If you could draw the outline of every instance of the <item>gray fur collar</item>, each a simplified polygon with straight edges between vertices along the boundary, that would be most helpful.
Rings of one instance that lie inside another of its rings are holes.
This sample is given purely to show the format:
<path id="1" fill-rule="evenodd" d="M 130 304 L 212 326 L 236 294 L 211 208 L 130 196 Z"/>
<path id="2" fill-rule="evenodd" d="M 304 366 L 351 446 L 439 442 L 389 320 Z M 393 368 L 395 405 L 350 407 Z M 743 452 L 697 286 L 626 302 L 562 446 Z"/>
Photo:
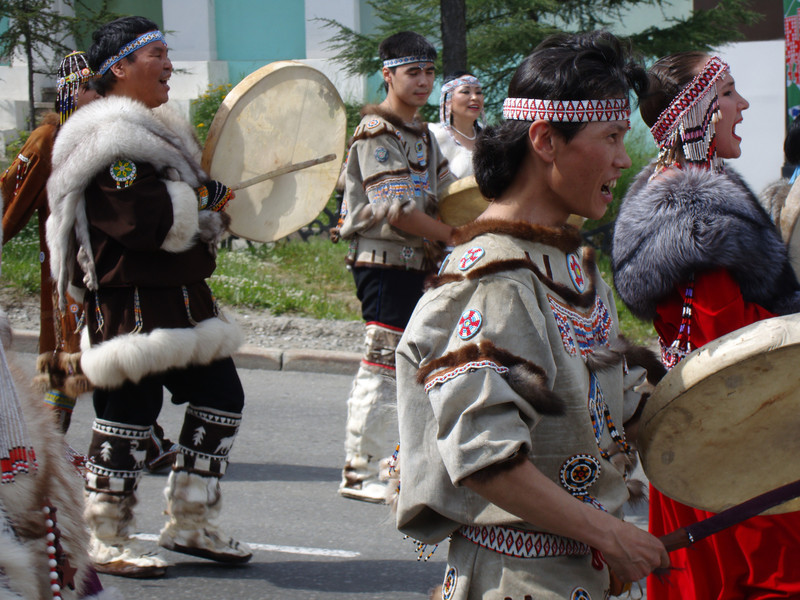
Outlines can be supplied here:
<path id="1" fill-rule="evenodd" d="M 84 190 L 96 175 L 119 158 L 151 163 L 168 181 L 182 181 L 195 188 L 208 178 L 199 165 L 201 149 L 188 123 L 167 105 L 151 110 L 141 103 L 126 97 L 112 96 L 97 100 L 75 112 L 61 128 L 53 149 L 52 173 L 47 186 L 51 214 L 47 222 L 47 242 L 51 257 L 51 269 L 61 299 L 70 280 L 73 263 L 71 257 L 76 255 L 85 275 L 84 281 L 88 289 L 96 289 L 96 277 L 85 209 Z"/>
<path id="2" fill-rule="evenodd" d="M 658 302 L 695 272 L 720 268 L 727 269 L 738 283 L 746 301 L 754 302 L 778 314 L 800 311 L 800 287 L 789 263 L 786 248 L 775 226 L 750 190 L 737 174 L 729 170 L 720 174 L 690 167 L 647 183 L 652 170 L 652 164 L 639 174 L 624 198 L 615 226 L 612 257 L 615 285 L 621 297 L 635 315 L 644 319 L 653 319 Z"/>

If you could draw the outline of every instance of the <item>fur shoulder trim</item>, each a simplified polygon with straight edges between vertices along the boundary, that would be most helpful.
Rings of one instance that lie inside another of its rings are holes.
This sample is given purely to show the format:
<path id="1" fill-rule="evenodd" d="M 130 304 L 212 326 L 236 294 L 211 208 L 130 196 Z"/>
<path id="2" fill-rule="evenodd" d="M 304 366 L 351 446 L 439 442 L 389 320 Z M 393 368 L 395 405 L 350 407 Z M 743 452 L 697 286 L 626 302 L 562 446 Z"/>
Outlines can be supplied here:
<path id="1" fill-rule="evenodd" d="M 624 198 L 615 226 L 612 257 L 615 284 L 620 295 L 635 315 L 644 319 L 653 319 L 657 303 L 694 272 L 722 268 L 730 272 L 741 288 L 745 300 L 758 303 L 767 308 L 790 302 L 800 287 L 789 266 L 787 252 L 775 226 L 741 178 L 733 172 L 719 173 L 693 168 L 669 172 L 647 182 L 653 167 L 647 167 L 637 178 Z"/>
<path id="2" fill-rule="evenodd" d="M 231 356 L 243 344 L 243 335 L 236 325 L 215 317 L 203 321 L 193 328 L 157 329 L 146 334 L 131 333 L 118 336 L 90 347 L 85 336 L 82 342 L 83 350 L 81 365 L 83 371 L 96 388 L 112 388 L 120 386 L 125 381 L 138 382 L 146 375 L 191 365 L 206 365 L 216 360 Z"/>
<path id="3" fill-rule="evenodd" d="M 395 129 L 408 131 L 420 137 L 424 133 L 428 133 L 428 124 L 420 120 L 415 120 L 414 124 L 404 122 L 399 116 L 380 105 L 374 104 L 372 105 L 367 105 L 362 108 L 361 115 L 363 119 L 369 116 L 376 116 L 389 124 Z"/>
<path id="4" fill-rule="evenodd" d="M 455 230 L 453 238 L 456 245 L 467 243 L 479 235 L 490 233 L 502 234 L 529 241 L 536 242 L 555 247 L 566 253 L 574 252 L 580 247 L 582 240 L 580 232 L 569 224 L 559 228 L 546 227 L 522 222 L 515 222 L 492 219 L 474 221 Z"/>
<path id="5" fill-rule="evenodd" d="M 425 283 L 425 291 L 451 283 L 470 280 L 477 280 L 494 274 L 523 269 L 533 272 L 540 282 L 572 305 L 582 308 L 588 308 L 594 304 L 597 290 L 597 272 L 594 249 L 586 246 L 583 250 L 582 261 L 583 271 L 588 275 L 589 283 L 583 292 L 577 292 L 572 288 L 548 277 L 529 257 L 497 260 L 469 270 L 466 274 L 450 273 L 428 277 Z"/>
<path id="6" fill-rule="evenodd" d="M 52 186 L 60 195 L 77 189 L 82 190 L 95 175 L 115 160 L 121 158 L 150 163 L 159 171 L 172 168 L 177 170 L 182 180 L 197 188 L 207 177 L 194 157 L 197 151 L 196 142 L 190 148 L 184 145 L 181 135 L 169 128 L 154 112 L 141 103 L 126 97 L 112 96 L 95 101 L 75 112 L 61 128 L 53 150 L 53 177 Z M 163 111 L 157 114 L 172 123 L 169 112 Z"/>
<path id="7" fill-rule="evenodd" d="M 477 344 L 470 344 L 432 361 L 418 370 L 416 378 L 419 385 L 429 382 L 434 372 L 438 375 L 454 371 L 460 367 L 479 360 L 488 360 L 507 368 L 508 372 L 505 376 L 514 390 L 529 402 L 534 409 L 541 414 L 560 415 L 564 413 L 565 402 L 548 387 L 546 373 L 543 368 L 525 359 L 496 346 L 487 340 Z"/>

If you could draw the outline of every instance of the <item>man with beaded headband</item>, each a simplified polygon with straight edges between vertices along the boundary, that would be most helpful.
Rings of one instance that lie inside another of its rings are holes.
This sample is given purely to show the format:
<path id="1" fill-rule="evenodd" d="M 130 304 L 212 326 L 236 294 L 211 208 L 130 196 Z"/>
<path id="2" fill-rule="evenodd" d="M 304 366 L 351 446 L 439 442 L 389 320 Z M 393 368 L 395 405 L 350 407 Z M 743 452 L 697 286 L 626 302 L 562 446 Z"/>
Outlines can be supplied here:
<path id="1" fill-rule="evenodd" d="M 431 242 L 447 242 L 453 229 L 435 218 L 439 188 L 452 180 L 445 159 L 416 110 L 426 103 L 432 88 L 436 50 L 424 37 L 412 32 L 401 32 L 384 39 L 379 48 L 387 97 L 381 104 L 363 107 L 361 122 L 354 133 L 345 168 L 345 187 L 341 213 L 340 236 L 350 243 L 347 261 L 352 270 L 366 326 L 365 353 L 350 393 L 345 439 L 345 463 L 339 494 L 348 498 L 380 503 L 385 501 L 386 485 L 380 478 L 380 461 L 390 456 L 397 440 L 394 375 L 394 350 L 413 309 L 422 292 L 423 282 L 433 261 L 426 254 Z"/>
<path id="2" fill-rule="evenodd" d="M 478 139 L 473 160 L 478 187 L 491 204 L 475 222 L 455 230 L 455 248 L 418 304 L 397 349 L 398 414 L 400 434 L 397 528 L 424 543 L 437 543 L 450 536 L 448 559 L 441 599 L 493 598 L 567 600 L 606 598 L 611 588 L 610 569 L 621 582 L 635 581 L 670 562 L 660 540 L 622 520 L 622 507 L 629 497 L 626 468 L 632 449 L 624 427 L 640 400 L 645 377 L 654 382 L 664 370 L 650 351 L 627 344 L 619 334 L 613 295 L 598 273 L 590 248 L 581 249 L 581 234 L 566 223 L 571 213 L 598 220 L 605 212 L 620 172 L 631 164 L 622 141 L 629 127 L 629 91 L 640 92 L 647 83 L 644 70 L 630 61 L 617 38 L 605 32 L 549 37 L 522 62 L 511 81 L 501 124 L 487 127 Z"/>
<path id="3" fill-rule="evenodd" d="M 51 156 L 54 141 L 60 127 L 76 109 L 99 97 L 96 91 L 90 88 L 89 83 L 96 76 L 88 64 L 85 53 L 76 50 L 65 57 L 58 68 L 56 111 L 45 116 L 42 125 L 33 131 L 14 161 L 0 178 L 3 201 L 3 242 L 7 242 L 20 232 L 36 211 L 38 215 L 41 272 L 39 356 L 36 383 L 46 390 L 45 401 L 54 411 L 62 431 L 67 431 L 77 396 L 88 389 L 88 382 L 79 369 L 79 338 L 75 331 L 81 309 L 71 297 L 67 301 L 67 311 L 54 310 L 49 257 L 45 237 L 45 224 L 48 214 L 46 183 L 51 171 Z"/>
<path id="4" fill-rule="evenodd" d="M 199 165 L 200 148 L 188 123 L 166 107 L 172 68 L 163 34 L 151 20 L 126 16 L 95 30 L 88 63 L 101 77 L 94 83 L 105 97 L 76 113 L 63 127 L 53 150 L 53 173 L 47 185 L 51 214 L 47 222 L 47 239 L 59 301 L 63 307 L 68 293 L 83 302 L 84 314 L 82 369 L 94 386 L 95 418 L 87 465 L 86 516 L 92 535 L 92 558 L 100 572 L 133 577 L 163 576 L 167 562 L 132 537 L 136 491 L 152 430 L 162 404 L 164 386 L 172 393 L 173 404 L 188 403 L 176 458 L 165 489 L 168 519 L 158 543 L 168 549 L 223 562 L 240 563 L 251 559 L 250 549 L 222 533 L 213 522 L 221 508 L 220 484 L 241 419 L 244 394 L 231 355 L 241 343 L 241 332 L 220 313 L 206 281 L 215 269 L 216 244 L 229 222 L 223 210 L 232 193 L 221 183 L 209 180 Z"/>
<path id="5" fill-rule="evenodd" d="M 729 66 L 718 58 L 701 52 L 684 52 L 659 59 L 650 70 L 650 89 L 639 108 L 659 147 L 658 159 L 639 174 L 622 203 L 616 223 L 613 245 L 614 282 L 621 297 L 636 316 L 652 321 L 659 336 L 664 364 L 671 368 L 688 353 L 721 336 L 762 319 L 800 311 L 800 287 L 789 262 L 786 248 L 772 221 L 743 180 L 721 160 L 740 156 L 740 139 L 735 130 L 749 104 L 737 91 Z M 674 566 L 668 577 L 648 579 L 648 598 L 655 600 L 746 598 L 755 599 L 800 597 L 800 512 L 756 517 L 670 555 Z M 710 516 L 707 512 L 680 504 L 651 487 L 649 527 L 651 532 L 659 536 Z"/>

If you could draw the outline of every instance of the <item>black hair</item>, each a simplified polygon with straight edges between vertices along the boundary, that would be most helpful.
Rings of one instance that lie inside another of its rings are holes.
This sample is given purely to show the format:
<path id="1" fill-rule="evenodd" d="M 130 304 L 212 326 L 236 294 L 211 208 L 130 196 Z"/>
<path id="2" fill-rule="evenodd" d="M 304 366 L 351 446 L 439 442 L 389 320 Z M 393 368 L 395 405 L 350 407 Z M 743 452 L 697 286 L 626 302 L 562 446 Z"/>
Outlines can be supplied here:
<path id="1" fill-rule="evenodd" d="M 139 16 L 132 16 L 117 19 L 100 27 L 92 35 L 93 43 L 87 53 L 89 64 L 93 71 L 98 72 L 103 62 L 114 55 L 124 46 L 147 32 L 158 30 L 158 25 L 152 20 Z M 99 94 L 104 95 L 111 89 L 116 81 L 116 77 L 110 69 L 96 80 L 93 86 Z M 135 62 L 135 56 L 131 54 L 125 58 L 130 62 Z"/>
<path id="2" fill-rule="evenodd" d="M 787 163 L 794 165 L 800 164 L 800 114 L 795 117 L 790 126 L 785 139 L 784 146 L 784 151 Z"/>
<path id="3" fill-rule="evenodd" d="M 468 76 L 476 77 L 473 73 L 463 70 L 458 70 L 449 74 L 448 74 L 443 77 L 443 84 L 447 83 L 461 77 Z M 482 132 L 483 128 L 479 122 L 479 119 L 475 121 L 474 125 L 476 132 Z M 452 112 L 449 118 L 451 126 L 453 123 L 453 115 Z"/>
<path id="4" fill-rule="evenodd" d="M 424 37 L 412 31 L 403 31 L 392 35 L 384 39 L 379 46 L 379 52 L 380 60 L 383 61 L 410 56 L 418 57 L 427 59 L 432 62 L 436 60 L 437 54 L 435 47 Z"/>
<path id="5" fill-rule="evenodd" d="M 603 30 L 580 34 L 559 34 L 546 38 L 518 67 L 509 86 L 508 97 L 553 100 L 578 100 L 626 97 L 632 89 L 639 97 L 648 87 L 647 71 L 631 59 L 629 50 L 612 34 Z M 478 138 L 473 154 L 473 167 L 480 191 L 486 198 L 497 198 L 510 186 L 517 174 L 528 149 L 528 132 L 532 122 L 507 120 L 495 125 L 487 127 Z M 551 126 L 568 143 L 586 123 L 570 123 L 552 122 Z"/>
<path id="6" fill-rule="evenodd" d="M 643 120 L 647 126 L 652 128 L 660 115 L 669 105 L 672 101 L 696 76 L 698 68 L 708 61 L 710 55 L 701 51 L 686 51 L 664 57 L 655 62 L 648 72 L 649 82 L 647 92 L 640 100 L 639 110 Z"/>

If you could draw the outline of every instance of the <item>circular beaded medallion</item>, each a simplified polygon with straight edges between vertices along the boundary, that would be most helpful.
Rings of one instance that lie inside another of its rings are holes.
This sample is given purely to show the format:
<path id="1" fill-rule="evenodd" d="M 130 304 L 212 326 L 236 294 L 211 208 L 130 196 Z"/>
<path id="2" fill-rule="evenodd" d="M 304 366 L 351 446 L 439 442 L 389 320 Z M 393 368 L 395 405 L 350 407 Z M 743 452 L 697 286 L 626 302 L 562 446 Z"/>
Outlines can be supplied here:
<path id="1" fill-rule="evenodd" d="M 560 478 L 563 486 L 572 493 L 585 493 L 592 484 L 598 479 L 601 468 L 599 462 L 593 455 L 583 454 L 578 454 L 567 459 L 560 469 Z"/>

